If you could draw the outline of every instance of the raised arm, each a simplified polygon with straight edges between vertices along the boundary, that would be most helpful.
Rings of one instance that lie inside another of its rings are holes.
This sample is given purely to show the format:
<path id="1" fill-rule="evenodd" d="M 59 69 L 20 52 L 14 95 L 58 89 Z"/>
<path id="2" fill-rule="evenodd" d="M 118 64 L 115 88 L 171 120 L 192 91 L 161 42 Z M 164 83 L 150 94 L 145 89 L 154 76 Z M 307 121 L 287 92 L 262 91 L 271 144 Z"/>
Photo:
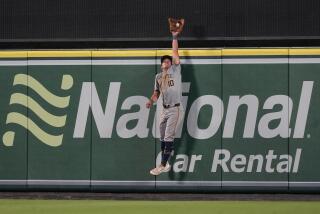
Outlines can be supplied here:
<path id="1" fill-rule="evenodd" d="M 178 38 L 177 40 L 179 32 L 172 32 L 172 38 L 173 36 L 172 45 L 172 51 L 173 63 L 176 64 L 180 64 L 180 60 L 178 50 Z"/>

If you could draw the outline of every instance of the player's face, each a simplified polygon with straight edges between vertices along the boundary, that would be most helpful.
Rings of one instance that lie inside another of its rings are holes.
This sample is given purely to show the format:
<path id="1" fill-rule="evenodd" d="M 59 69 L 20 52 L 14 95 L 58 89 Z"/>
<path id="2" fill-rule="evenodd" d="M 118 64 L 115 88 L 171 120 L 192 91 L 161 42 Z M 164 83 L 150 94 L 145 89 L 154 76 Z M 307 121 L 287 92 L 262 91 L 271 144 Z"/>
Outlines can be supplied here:
<path id="1" fill-rule="evenodd" d="M 172 65 L 170 60 L 168 59 L 164 59 L 161 66 L 162 69 L 166 69 L 170 68 L 171 64 Z"/>

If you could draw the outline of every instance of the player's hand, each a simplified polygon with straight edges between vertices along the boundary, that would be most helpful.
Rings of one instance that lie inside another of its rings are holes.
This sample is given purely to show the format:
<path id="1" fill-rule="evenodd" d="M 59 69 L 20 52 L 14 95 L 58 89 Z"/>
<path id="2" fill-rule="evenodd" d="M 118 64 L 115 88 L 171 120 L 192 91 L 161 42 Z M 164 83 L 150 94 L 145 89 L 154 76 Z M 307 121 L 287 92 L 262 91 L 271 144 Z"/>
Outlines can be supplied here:
<path id="1" fill-rule="evenodd" d="M 152 104 L 152 101 L 150 99 L 146 104 L 146 108 L 151 108 Z"/>
<path id="2" fill-rule="evenodd" d="M 172 36 L 177 37 L 179 34 L 179 32 L 171 32 L 172 34 Z"/>

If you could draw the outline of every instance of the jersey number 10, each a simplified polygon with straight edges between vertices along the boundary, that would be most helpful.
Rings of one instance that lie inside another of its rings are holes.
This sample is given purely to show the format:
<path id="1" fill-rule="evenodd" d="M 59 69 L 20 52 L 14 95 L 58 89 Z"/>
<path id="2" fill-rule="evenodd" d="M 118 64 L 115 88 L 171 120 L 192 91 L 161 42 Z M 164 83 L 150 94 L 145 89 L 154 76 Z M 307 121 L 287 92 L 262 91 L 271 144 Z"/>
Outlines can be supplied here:
<path id="1" fill-rule="evenodd" d="M 174 86 L 174 81 L 173 80 L 169 80 L 168 83 L 168 85 L 169 87 Z"/>

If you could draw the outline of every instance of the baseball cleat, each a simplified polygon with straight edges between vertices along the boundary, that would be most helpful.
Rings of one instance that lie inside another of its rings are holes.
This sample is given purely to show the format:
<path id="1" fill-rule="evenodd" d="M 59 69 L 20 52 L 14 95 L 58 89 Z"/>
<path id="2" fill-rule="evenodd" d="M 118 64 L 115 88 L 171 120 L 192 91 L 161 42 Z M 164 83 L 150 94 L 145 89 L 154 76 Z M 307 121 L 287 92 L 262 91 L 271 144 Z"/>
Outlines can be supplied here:
<path id="1" fill-rule="evenodd" d="M 163 172 L 169 172 L 171 168 L 171 166 L 168 162 L 165 167 Z"/>
<path id="2" fill-rule="evenodd" d="M 169 163 L 167 163 L 166 166 L 159 165 L 161 166 L 156 167 L 150 171 L 150 175 L 151 174 L 156 176 L 164 172 L 168 172 L 169 171 L 171 167 Z"/>

